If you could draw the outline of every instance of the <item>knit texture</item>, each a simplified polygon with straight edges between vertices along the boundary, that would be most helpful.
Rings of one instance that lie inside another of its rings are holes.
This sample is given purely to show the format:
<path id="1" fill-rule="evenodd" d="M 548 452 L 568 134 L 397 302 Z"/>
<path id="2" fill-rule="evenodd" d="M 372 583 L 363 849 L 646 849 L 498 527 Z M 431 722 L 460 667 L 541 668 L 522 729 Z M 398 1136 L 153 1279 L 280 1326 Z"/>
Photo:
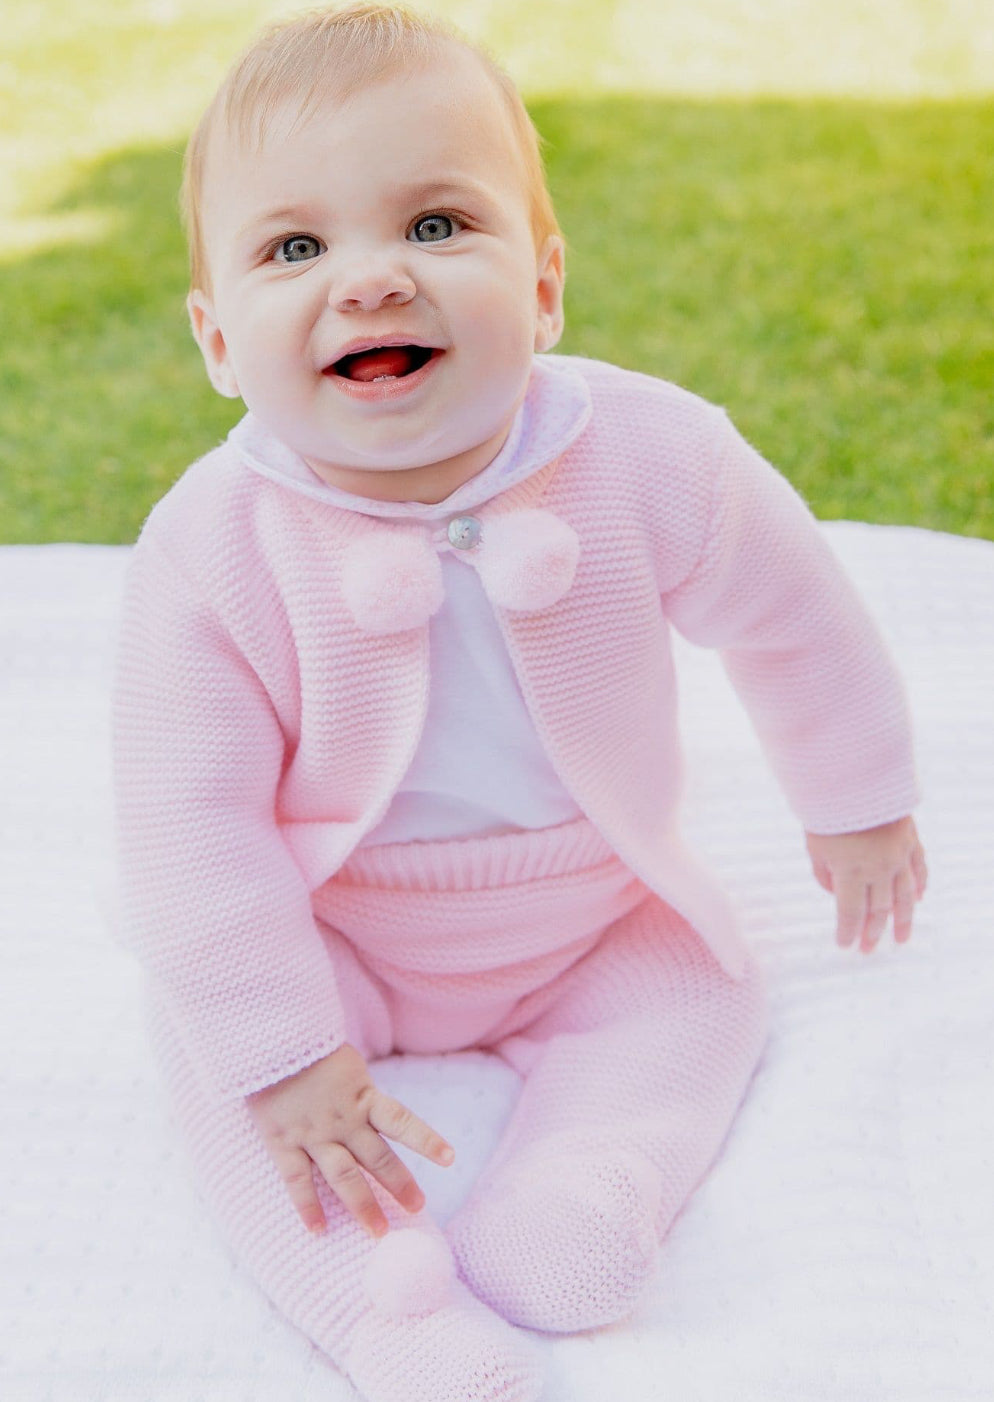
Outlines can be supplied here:
<path id="1" fill-rule="evenodd" d="M 717 1155 L 764 1046 L 767 1028 L 766 992 L 760 968 L 750 961 L 745 980 L 731 981 L 690 927 L 653 895 L 613 925 L 594 949 L 558 980 L 554 997 L 535 996 L 529 1025 L 499 1041 L 498 1052 L 526 1078 L 523 1092 L 497 1152 L 468 1200 L 446 1229 L 463 1277 L 479 1297 L 514 1323 L 545 1331 L 570 1332 L 602 1326 L 628 1317 L 656 1268 L 656 1248 Z"/>
<path id="2" fill-rule="evenodd" d="M 369 1061 L 411 1041 L 427 1048 L 458 1034 L 459 1044 L 489 1046 L 524 1077 L 522 1094 L 491 1162 L 446 1233 L 462 1278 L 447 1292 L 439 1229 L 425 1212 L 408 1217 L 377 1184 L 373 1188 L 399 1242 L 375 1243 L 315 1176 L 329 1228 L 320 1238 L 304 1230 L 242 1101 L 220 1100 L 201 1084 L 166 1004 L 152 994 L 150 1022 L 176 1113 L 207 1202 L 236 1257 L 282 1311 L 352 1377 L 367 1402 L 529 1402 L 541 1392 L 541 1371 L 515 1324 L 557 1332 L 593 1327 L 630 1314 L 655 1267 L 657 1243 L 712 1162 L 745 1092 L 766 1037 L 767 1011 L 761 969 L 750 959 L 744 979 L 730 980 L 690 926 L 635 880 L 586 819 L 555 829 L 444 843 L 408 844 L 357 853 L 326 893 L 339 923 L 320 927 L 326 960 L 343 994 L 348 1039 Z M 483 970 L 480 959 L 495 948 L 495 930 L 515 954 L 544 941 L 544 954 Z M 430 1298 L 417 1299 L 408 1265 L 430 1256 Z M 386 1278 L 391 1253 L 399 1254 L 404 1279 Z"/>
<path id="3" fill-rule="evenodd" d="M 422 1318 L 392 1319 L 370 1312 L 354 1330 L 345 1368 L 367 1402 L 533 1402 L 541 1396 L 544 1364 L 533 1344 L 478 1301 L 464 1285 L 456 1285 L 457 1301 Z"/>
<path id="4" fill-rule="evenodd" d="M 134 552 L 126 592 L 115 708 L 115 766 L 124 917 L 129 939 L 174 1012 L 200 1074 L 218 1095 L 240 1096 L 298 1070 L 342 1044 L 346 1016 L 314 921 L 321 890 L 385 812 L 417 749 L 429 689 L 427 624 L 384 635 L 358 628 L 343 592 L 342 561 L 354 542 L 393 528 L 341 508 L 278 470 L 287 450 L 273 444 L 265 476 L 233 441 L 194 465 L 153 512 Z M 558 376 L 581 377 L 592 402 L 591 420 L 560 457 L 479 508 L 483 524 L 529 508 L 547 510 L 576 534 L 580 550 L 572 585 L 554 605 L 533 612 L 497 611 L 506 644 L 538 734 L 566 789 L 629 869 L 695 927 L 729 974 L 744 978 L 748 955 L 726 897 L 678 838 L 681 762 L 669 625 L 696 642 L 719 648 L 797 816 L 811 831 L 852 831 L 904 815 L 918 800 L 903 691 L 872 623 L 797 495 L 737 434 L 719 410 L 666 383 L 594 362 L 551 357 L 535 365 L 534 392 L 554 402 Z M 262 429 L 254 435 L 256 458 L 268 450 Z"/>
<path id="5" fill-rule="evenodd" d="M 482 1041 L 495 1042 L 516 1024 L 522 1001 L 543 990 L 554 997 L 559 977 L 593 948 L 606 928 L 645 899 L 646 889 L 611 851 L 587 819 L 550 829 L 466 840 L 400 844 L 361 850 L 321 892 L 317 903 L 324 940 L 337 963 L 354 950 L 364 974 L 372 976 L 383 1001 L 389 1035 L 381 1023 L 372 1043 L 379 1056 L 395 1048 L 420 1053 L 463 1048 Z M 347 1001 L 367 1007 L 360 980 Z"/>
<path id="6" fill-rule="evenodd" d="M 378 1280 L 376 1256 L 385 1242 L 375 1242 L 350 1216 L 316 1173 L 315 1182 L 326 1218 L 327 1231 L 317 1238 L 305 1230 L 242 1102 L 220 1102 L 205 1094 L 162 1005 L 151 999 L 147 1025 L 171 1094 L 175 1122 L 185 1143 L 205 1202 L 239 1265 L 260 1285 L 286 1319 L 307 1335 L 356 1384 L 365 1402 L 538 1402 L 545 1366 L 528 1341 L 457 1282 L 440 1291 L 435 1264 L 433 1309 L 405 1311 L 388 1283 Z M 444 1247 L 437 1229 L 425 1212 L 410 1218 L 370 1179 L 375 1194 L 397 1237 L 430 1234 Z"/>

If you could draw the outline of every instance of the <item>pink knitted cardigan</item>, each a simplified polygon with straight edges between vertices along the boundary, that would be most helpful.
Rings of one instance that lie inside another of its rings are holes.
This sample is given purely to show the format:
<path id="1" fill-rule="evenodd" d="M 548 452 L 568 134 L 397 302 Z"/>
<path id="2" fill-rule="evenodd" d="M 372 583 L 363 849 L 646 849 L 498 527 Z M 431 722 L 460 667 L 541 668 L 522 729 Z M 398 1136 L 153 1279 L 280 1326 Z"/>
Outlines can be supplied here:
<path id="1" fill-rule="evenodd" d="M 255 470 L 238 450 L 239 433 L 189 468 L 147 521 L 129 565 L 114 704 L 115 775 L 122 905 L 127 939 L 175 1013 L 201 1074 L 219 1096 L 242 1096 L 321 1058 L 344 1041 L 344 1013 L 313 915 L 312 896 L 383 816 L 418 745 L 429 687 L 427 615 L 361 626 L 347 596 L 356 560 L 400 558 L 419 526 L 397 527 L 326 501 L 279 478 L 288 450 L 272 441 L 268 474 Z M 537 409 L 558 375 L 582 376 L 592 401 L 591 420 L 562 455 L 473 512 L 485 526 L 479 560 L 486 561 L 486 528 L 522 512 L 552 513 L 555 528 L 580 547 L 568 563 L 569 587 L 551 605 L 494 607 L 530 714 L 564 787 L 630 869 L 693 923 L 731 977 L 741 977 L 746 950 L 726 896 L 680 840 L 677 819 L 682 774 L 669 626 L 720 654 L 790 804 L 807 831 L 826 833 L 859 830 L 905 815 L 918 801 L 904 691 L 875 627 L 797 493 L 735 431 L 724 412 L 665 382 L 598 362 L 546 355 L 535 371 Z"/>

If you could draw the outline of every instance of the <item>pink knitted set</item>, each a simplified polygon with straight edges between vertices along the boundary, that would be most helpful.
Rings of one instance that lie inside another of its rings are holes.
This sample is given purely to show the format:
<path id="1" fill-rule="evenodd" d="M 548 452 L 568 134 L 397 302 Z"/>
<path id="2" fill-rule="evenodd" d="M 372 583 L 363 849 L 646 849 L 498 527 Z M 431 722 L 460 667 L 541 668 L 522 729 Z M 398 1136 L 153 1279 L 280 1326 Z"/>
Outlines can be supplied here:
<path id="1" fill-rule="evenodd" d="M 361 846 L 386 811 L 418 745 L 429 689 L 427 636 L 438 588 L 432 532 L 384 525 L 287 485 L 300 466 L 252 423 L 192 468 L 152 514 L 132 558 L 114 712 L 122 893 L 129 939 L 147 969 L 151 1028 L 205 1192 L 235 1251 L 283 1311 L 347 1371 L 370 1402 L 526 1402 L 541 1395 L 541 1371 L 518 1326 L 557 1331 L 588 1328 L 626 1315 L 651 1273 L 657 1243 L 716 1155 L 762 1050 L 766 1013 L 761 977 L 720 890 L 683 847 L 676 824 L 681 772 L 668 624 L 721 654 L 796 813 L 809 831 L 852 831 L 905 815 L 918 801 L 903 692 L 878 636 L 800 499 L 711 406 L 667 384 L 594 362 L 543 356 L 531 387 L 538 410 L 560 375 L 581 376 L 592 401 L 590 423 L 560 456 L 477 511 L 485 532 L 475 556 L 532 719 L 561 780 L 585 816 L 555 828 L 441 842 Z M 494 1159 L 443 1237 L 425 1214 L 411 1220 L 377 1189 L 391 1223 L 402 1227 L 376 1246 L 319 1183 L 330 1231 L 308 1237 L 248 1116 L 242 1096 L 326 1055 L 346 1040 L 371 1059 L 391 1052 L 490 1046 L 525 1077 L 521 1099 Z"/>

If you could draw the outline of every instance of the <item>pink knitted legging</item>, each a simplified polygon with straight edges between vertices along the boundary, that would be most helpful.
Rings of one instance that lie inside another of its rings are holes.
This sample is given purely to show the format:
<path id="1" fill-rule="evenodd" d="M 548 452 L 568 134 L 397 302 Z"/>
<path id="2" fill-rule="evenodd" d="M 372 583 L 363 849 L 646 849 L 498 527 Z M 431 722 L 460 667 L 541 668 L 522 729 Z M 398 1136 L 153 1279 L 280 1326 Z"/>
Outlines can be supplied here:
<path id="1" fill-rule="evenodd" d="M 370 1402 L 530 1402 L 542 1389 L 535 1358 L 507 1322 L 547 1331 L 575 1331 L 622 1318 L 632 1309 L 652 1271 L 659 1242 L 718 1152 L 763 1049 L 768 1018 L 763 978 L 754 960 L 740 983 L 726 976 L 694 929 L 628 872 L 585 819 L 543 832 L 360 849 L 315 897 L 315 908 L 351 1019 L 347 1038 L 369 1061 L 396 1051 L 427 1053 L 474 1046 L 491 1048 L 525 1077 L 520 1099 L 495 1155 L 444 1233 L 460 1273 L 448 1296 L 421 1313 L 372 1296 L 370 1263 L 390 1242 L 418 1240 L 394 1230 L 377 1247 L 318 1180 L 330 1229 L 318 1239 L 304 1231 L 242 1102 L 212 1102 L 195 1077 L 167 1015 L 152 996 L 151 1029 L 202 1189 L 237 1257 L 283 1312 L 347 1371 Z M 410 1218 L 376 1187 L 392 1227 L 419 1227 L 437 1257 L 447 1250 L 427 1212 Z M 416 1257 L 410 1291 L 418 1296 Z"/>

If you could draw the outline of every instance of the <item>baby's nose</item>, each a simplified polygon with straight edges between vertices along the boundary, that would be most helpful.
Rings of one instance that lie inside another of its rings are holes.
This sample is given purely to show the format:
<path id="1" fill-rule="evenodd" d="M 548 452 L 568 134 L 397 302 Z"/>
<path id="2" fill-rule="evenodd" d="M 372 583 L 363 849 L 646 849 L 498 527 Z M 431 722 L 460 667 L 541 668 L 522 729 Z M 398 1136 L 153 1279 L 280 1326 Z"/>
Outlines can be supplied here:
<path id="1" fill-rule="evenodd" d="M 368 257 L 355 260 L 335 276 L 328 295 L 329 304 L 337 311 L 374 310 L 384 305 L 402 305 L 412 300 L 416 294 L 416 287 L 409 273 L 399 263 Z"/>

